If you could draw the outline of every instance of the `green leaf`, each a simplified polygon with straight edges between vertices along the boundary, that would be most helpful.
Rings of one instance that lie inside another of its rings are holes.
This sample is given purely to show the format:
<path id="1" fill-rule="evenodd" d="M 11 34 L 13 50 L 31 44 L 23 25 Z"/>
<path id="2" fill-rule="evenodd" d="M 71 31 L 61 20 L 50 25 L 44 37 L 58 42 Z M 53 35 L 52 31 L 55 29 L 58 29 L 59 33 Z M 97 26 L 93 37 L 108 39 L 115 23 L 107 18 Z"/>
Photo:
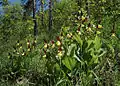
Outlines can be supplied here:
<path id="1" fill-rule="evenodd" d="M 94 46 L 96 50 L 99 50 L 101 47 L 101 42 L 100 38 L 96 35 L 94 42 Z"/>
<path id="2" fill-rule="evenodd" d="M 76 60 L 74 58 L 70 57 L 65 57 L 64 61 L 63 59 L 62 62 L 69 70 L 71 70 L 75 67 L 76 63 Z"/>
<path id="3" fill-rule="evenodd" d="M 93 54 L 92 57 L 91 62 L 90 60 L 89 65 L 96 64 L 98 63 L 98 57 L 97 56 Z"/>
<path id="4" fill-rule="evenodd" d="M 87 42 L 88 44 L 87 48 L 88 50 L 93 42 L 93 40 L 88 40 Z"/>
<path id="5" fill-rule="evenodd" d="M 56 63 L 55 66 L 56 70 L 60 70 L 60 67 L 58 63 Z"/>
<path id="6" fill-rule="evenodd" d="M 68 49 L 67 55 L 71 57 L 75 56 L 74 55 L 76 44 L 71 44 Z"/>
<path id="7" fill-rule="evenodd" d="M 113 55 L 112 57 L 114 58 L 115 54 L 115 52 L 114 47 L 110 44 L 106 45 L 109 47 Z"/>
<path id="8" fill-rule="evenodd" d="M 59 86 L 61 83 L 65 82 L 65 79 L 60 79 L 62 80 L 59 80 L 55 86 Z"/>
<path id="9" fill-rule="evenodd" d="M 83 41 L 82 52 L 87 52 L 87 48 L 88 44 L 86 40 Z"/>
<path id="10" fill-rule="evenodd" d="M 75 33 L 76 34 L 72 37 L 80 44 L 80 48 L 82 49 L 83 41 L 80 37 L 80 36 Z"/>

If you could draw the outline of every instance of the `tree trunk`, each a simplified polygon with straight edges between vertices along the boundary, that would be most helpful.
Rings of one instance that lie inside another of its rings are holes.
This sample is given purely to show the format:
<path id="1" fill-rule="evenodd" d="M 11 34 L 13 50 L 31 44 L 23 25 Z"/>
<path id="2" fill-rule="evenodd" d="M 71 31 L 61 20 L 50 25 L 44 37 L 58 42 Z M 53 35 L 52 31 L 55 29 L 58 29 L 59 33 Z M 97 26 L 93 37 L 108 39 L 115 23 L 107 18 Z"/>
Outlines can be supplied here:
<path id="1" fill-rule="evenodd" d="M 113 16 L 113 22 L 112 29 L 112 33 L 115 33 L 116 23 L 115 16 Z"/>
<path id="2" fill-rule="evenodd" d="M 44 13 L 43 15 L 44 11 L 44 5 L 43 0 L 41 0 L 41 25 L 44 26 Z"/>
<path id="3" fill-rule="evenodd" d="M 1 1 L 3 6 L 8 5 L 8 0 L 4 0 L 2 1 Z"/>
<path id="4" fill-rule="evenodd" d="M 36 9 L 36 0 L 33 0 L 33 16 L 34 28 L 34 36 L 37 36 L 38 31 L 37 30 L 37 23 L 35 15 Z"/>
<path id="5" fill-rule="evenodd" d="M 86 0 L 86 4 L 87 16 L 89 20 L 90 18 L 90 11 L 89 4 L 88 0 Z"/>
<path id="6" fill-rule="evenodd" d="M 49 0 L 49 30 L 53 29 L 52 28 L 52 0 Z"/>
<path id="7" fill-rule="evenodd" d="M 76 0 L 76 2 L 78 6 L 78 10 L 79 12 L 81 10 L 82 6 L 82 0 Z M 77 15 L 78 16 L 82 17 L 83 13 L 82 15 L 82 10 L 80 14 L 78 11 Z"/>
<path id="8" fill-rule="evenodd" d="M 81 2 L 83 1 L 80 0 L 78 0 L 76 1 L 78 6 L 79 6 L 80 9 L 81 6 Z"/>

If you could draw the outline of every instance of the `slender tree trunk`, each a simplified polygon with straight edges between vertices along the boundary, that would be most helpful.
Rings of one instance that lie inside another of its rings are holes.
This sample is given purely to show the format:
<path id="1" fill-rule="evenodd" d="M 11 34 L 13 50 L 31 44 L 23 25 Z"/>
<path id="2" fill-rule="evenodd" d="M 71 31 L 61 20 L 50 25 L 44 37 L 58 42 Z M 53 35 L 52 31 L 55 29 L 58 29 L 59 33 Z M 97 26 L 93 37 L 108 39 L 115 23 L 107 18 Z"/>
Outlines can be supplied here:
<path id="1" fill-rule="evenodd" d="M 76 0 L 76 2 L 78 6 L 78 10 L 80 11 L 82 7 L 82 0 Z M 78 11 L 77 15 L 81 17 L 82 17 L 82 10 L 80 14 Z"/>
<path id="2" fill-rule="evenodd" d="M 2 4 L 3 6 L 8 5 L 8 0 L 4 0 L 2 1 L 3 3 Z"/>
<path id="3" fill-rule="evenodd" d="M 76 1 L 80 9 L 81 5 L 81 0 L 78 0 Z"/>
<path id="4" fill-rule="evenodd" d="M 57 4 L 57 0 L 53 0 L 52 3 L 53 1 L 53 8 L 56 2 Z"/>
<path id="5" fill-rule="evenodd" d="M 41 0 L 41 25 L 44 26 L 44 5 L 43 0 Z"/>
<path id="6" fill-rule="evenodd" d="M 115 16 L 113 16 L 113 22 L 112 29 L 112 33 L 115 33 L 116 23 Z"/>
<path id="7" fill-rule="evenodd" d="M 95 6 L 97 11 L 95 12 L 97 12 L 96 17 L 97 23 L 100 24 L 101 22 L 101 11 L 100 7 L 99 0 L 96 0 L 95 5 L 97 6 Z"/>
<path id="8" fill-rule="evenodd" d="M 35 14 L 36 10 L 36 0 L 33 0 L 33 16 L 34 28 L 34 36 L 37 36 L 38 31 L 37 29 L 37 25 L 36 16 L 35 18 L 36 12 Z"/>
<path id="9" fill-rule="evenodd" d="M 52 0 L 49 0 L 49 30 L 53 29 L 52 28 Z"/>
<path id="10" fill-rule="evenodd" d="M 86 6 L 87 14 L 88 20 L 90 17 L 90 11 L 89 4 L 88 0 L 86 0 Z"/>

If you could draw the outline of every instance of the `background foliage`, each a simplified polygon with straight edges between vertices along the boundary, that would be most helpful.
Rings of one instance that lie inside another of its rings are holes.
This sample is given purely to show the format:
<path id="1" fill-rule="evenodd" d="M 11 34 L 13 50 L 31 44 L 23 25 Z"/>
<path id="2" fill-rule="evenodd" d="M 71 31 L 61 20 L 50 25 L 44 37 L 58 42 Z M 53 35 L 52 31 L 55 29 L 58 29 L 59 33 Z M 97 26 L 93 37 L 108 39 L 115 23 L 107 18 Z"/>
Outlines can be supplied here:
<path id="1" fill-rule="evenodd" d="M 0 17 L 0 77 L 0 85 L 3 86 L 119 86 L 120 84 L 120 78 L 119 80 L 120 72 L 120 26 L 119 22 L 120 12 L 120 1 L 118 0 L 58 0 L 32 0 L 24 1 L 26 0 L 21 0 L 21 4 L 12 5 L 6 0 L 1 0 L 0 2 L 2 10 Z"/>

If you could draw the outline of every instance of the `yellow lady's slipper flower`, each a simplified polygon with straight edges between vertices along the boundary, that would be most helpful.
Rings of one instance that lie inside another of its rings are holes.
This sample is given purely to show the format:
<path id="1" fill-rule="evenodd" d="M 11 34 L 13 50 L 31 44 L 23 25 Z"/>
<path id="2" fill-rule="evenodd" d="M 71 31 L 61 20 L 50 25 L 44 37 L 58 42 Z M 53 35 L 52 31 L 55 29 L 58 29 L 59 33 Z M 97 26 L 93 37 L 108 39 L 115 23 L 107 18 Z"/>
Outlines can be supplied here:
<path id="1" fill-rule="evenodd" d="M 82 15 L 82 21 L 86 20 L 85 19 L 84 15 L 83 17 Z"/>
<path id="2" fill-rule="evenodd" d="M 100 34 L 102 32 L 98 31 L 97 30 L 97 34 Z"/>
<path id="3" fill-rule="evenodd" d="M 60 39 L 63 39 L 63 36 L 60 36 Z"/>
<path id="4" fill-rule="evenodd" d="M 34 40 L 35 43 L 37 43 L 37 40 Z"/>
<path id="5" fill-rule="evenodd" d="M 97 28 L 96 27 L 93 23 L 93 28 Z"/>
<path id="6" fill-rule="evenodd" d="M 87 31 L 92 32 L 92 30 L 89 26 L 87 29 Z"/>
<path id="7" fill-rule="evenodd" d="M 44 48 L 47 48 L 48 46 L 47 42 L 46 44 L 45 42 Z"/>
<path id="8" fill-rule="evenodd" d="M 30 48 L 28 48 L 28 51 L 30 51 Z"/>
<path id="9" fill-rule="evenodd" d="M 27 42 L 27 46 L 28 45 L 31 43 Z"/>
<path id="10" fill-rule="evenodd" d="M 43 58 L 47 57 L 45 56 L 47 55 L 43 55 Z"/>
<path id="11" fill-rule="evenodd" d="M 58 52 L 57 56 L 60 57 L 63 55 L 61 50 L 60 52 Z"/>
<path id="12" fill-rule="evenodd" d="M 71 38 L 72 37 L 72 33 L 70 33 L 66 35 L 68 36 L 66 37 Z"/>
<path id="13" fill-rule="evenodd" d="M 76 23 L 79 21 L 75 20 L 75 24 Z"/>
<path id="14" fill-rule="evenodd" d="M 55 46 L 55 44 L 52 44 L 52 48 L 56 47 Z"/>
<path id="15" fill-rule="evenodd" d="M 99 24 L 98 26 L 98 30 L 99 29 L 103 28 L 102 25 Z"/>
<path id="16" fill-rule="evenodd" d="M 17 52 L 18 55 L 21 53 Z"/>
<path id="17" fill-rule="evenodd" d="M 22 49 L 22 47 L 21 45 L 19 49 Z"/>
<path id="18" fill-rule="evenodd" d="M 66 37 L 71 38 L 71 35 L 69 34 L 66 35 L 68 36 Z"/>
<path id="19" fill-rule="evenodd" d="M 84 23 L 83 25 L 82 23 L 81 27 L 85 27 Z"/>
<path id="20" fill-rule="evenodd" d="M 78 16 L 79 21 L 80 20 L 80 16 Z"/>
<path id="21" fill-rule="evenodd" d="M 16 45 L 19 46 L 20 45 L 19 40 L 18 40 Z"/>
<path id="22" fill-rule="evenodd" d="M 23 56 L 26 54 L 23 52 L 22 55 Z"/>
<path id="23" fill-rule="evenodd" d="M 77 15 L 74 16 L 77 17 Z"/>
<path id="24" fill-rule="evenodd" d="M 19 43 L 17 43 L 17 46 L 19 46 Z"/>
<path id="25" fill-rule="evenodd" d="M 78 35 L 81 35 L 81 33 L 82 32 L 78 31 Z"/>
<path id="26" fill-rule="evenodd" d="M 72 36 L 72 33 L 70 33 L 70 36 Z"/>
<path id="27" fill-rule="evenodd" d="M 115 37 L 116 36 L 115 33 L 112 33 L 112 37 Z"/>
<path id="28" fill-rule="evenodd" d="M 58 40 L 56 43 L 57 46 L 60 46 L 61 44 L 60 40 L 59 42 Z"/>

